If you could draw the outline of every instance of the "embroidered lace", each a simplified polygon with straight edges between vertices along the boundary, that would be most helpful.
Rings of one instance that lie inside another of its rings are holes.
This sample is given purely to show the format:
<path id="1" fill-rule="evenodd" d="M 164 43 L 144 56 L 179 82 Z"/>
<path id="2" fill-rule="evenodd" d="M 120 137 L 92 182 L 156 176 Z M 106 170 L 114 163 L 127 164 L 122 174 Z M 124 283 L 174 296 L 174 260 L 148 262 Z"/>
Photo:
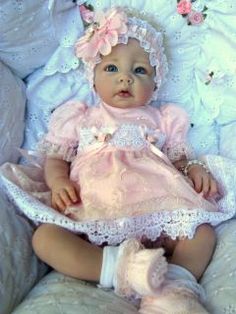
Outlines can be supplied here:
<path id="1" fill-rule="evenodd" d="M 48 155 L 48 156 L 61 158 L 66 161 L 68 162 L 72 162 L 76 155 L 77 151 L 77 143 L 76 141 L 66 142 L 62 144 L 55 144 L 50 142 L 46 140 L 43 140 L 38 144 L 37 149 L 40 153 L 42 153 Z"/>
<path id="2" fill-rule="evenodd" d="M 168 211 L 150 213 L 140 216 L 131 217 L 109 220 L 100 220 L 75 222 L 71 219 L 60 214 L 51 208 L 43 204 L 39 200 L 28 194 L 4 177 L 2 177 L 3 186 L 10 198 L 23 213 L 37 223 L 53 223 L 66 228 L 76 233 L 86 234 L 91 242 L 98 244 L 106 243 L 113 245 L 120 243 L 125 239 L 132 237 L 140 238 L 144 235 L 151 240 L 155 240 L 163 231 L 173 239 L 179 236 L 193 237 L 196 227 L 203 223 L 209 223 L 216 225 L 225 220 L 232 218 L 235 213 L 234 207 L 235 205 L 235 193 L 231 185 L 236 183 L 236 171 L 229 162 L 225 161 L 219 156 L 209 156 L 205 161 L 209 169 L 216 179 L 224 195 L 218 202 L 219 212 L 208 212 L 198 208 L 191 210 L 180 209 L 172 212 Z M 151 201 L 150 206 L 150 211 L 152 206 L 156 206 L 156 201 Z"/>
<path id="3" fill-rule="evenodd" d="M 79 142 L 75 141 L 65 140 L 63 143 L 59 144 L 52 143 L 44 139 L 38 144 L 37 150 L 43 153 L 45 153 L 51 156 L 57 156 L 62 158 L 66 161 L 71 162 L 75 158 L 78 153 L 98 148 L 105 144 L 118 148 L 135 149 L 140 149 L 154 145 L 161 150 L 165 142 L 166 135 L 158 130 L 149 129 L 145 129 L 135 124 L 121 124 L 118 129 L 111 127 L 103 127 L 99 129 L 95 127 L 87 128 L 80 128 L 80 138 Z M 189 159 L 194 158 L 194 153 L 191 147 L 187 143 L 181 142 L 168 147 L 164 147 L 164 151 L 169 159 L 173 162 L 180 159 L 180 157 L 184 155 Z"/>

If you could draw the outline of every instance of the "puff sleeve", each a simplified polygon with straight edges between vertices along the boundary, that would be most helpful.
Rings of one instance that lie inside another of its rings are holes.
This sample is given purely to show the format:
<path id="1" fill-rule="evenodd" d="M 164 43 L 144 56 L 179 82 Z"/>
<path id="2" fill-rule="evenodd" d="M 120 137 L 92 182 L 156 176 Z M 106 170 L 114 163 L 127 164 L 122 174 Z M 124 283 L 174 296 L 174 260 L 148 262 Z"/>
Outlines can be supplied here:
<path id="1" fill-rule="evenodd" d="M 70 101 L 62 105 L 53 112 L 48 126 L 48 132 L 38 144 L 38 151 L 52 157 L 59 158 L 69 162 L 73 161 L 76 154 L 79 141 L 79 135 L 78 128 L 85 113 L 88 107 L 82 103 Z"/>
<path id="2" fill-rule="evenodd" d="M 187 113 L 181 108 L 173 104 L 167 104 L 160 107 L 160 112 L 161 116 L 160 123 L 160 128 L 162 132 L 166 135 L 166 139 L 162 149 L 163 151 L 168 157 L 172 162 L 174 162 L 186 156 L 187 159 L 191 159 L 194 158 L 194 152 L 192 148 L 187 141 L 187 136 L 190 124 L 190 122 Z"/>

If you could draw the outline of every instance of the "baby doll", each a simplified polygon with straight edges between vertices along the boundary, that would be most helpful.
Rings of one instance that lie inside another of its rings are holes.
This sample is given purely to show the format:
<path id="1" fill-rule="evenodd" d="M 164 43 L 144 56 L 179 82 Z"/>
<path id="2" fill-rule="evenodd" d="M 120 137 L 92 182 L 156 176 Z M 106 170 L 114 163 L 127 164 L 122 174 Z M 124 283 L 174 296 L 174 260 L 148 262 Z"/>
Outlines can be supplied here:
<path id="1" fill-rule="evenodd" d="M 117 294 L 130 298 L 141 298 L 140 313 L 207 313 L 202 304 L 204 297 L 203 289 L 198 283 L 212 256 L 216 241 L 213 225 L 229 218 L 232 212 L 221 212 L 216 199 L 218 185 L 203 162 L 193 159 L 193 153 L 186 140 L 189 122 L 185 111 L 171 103 L 156 108 L 149 103 L 156 98 L 167 72 L 167 64 L 163 49 L 161 33 L 145 21 L 134 17 L 128 17 L 122 8 L 112 8 L 104 13 L 94 14 L 93 21 L 82 38 L 76 42 L 76 55 L 83 60 L 89 81 L 100 99 L 99 104 L 93 107 L 74 101 L 62 105 L 52 113 L 48 131 L 41 144 L 41 148 L 47 156 L 44 167 L 45 182 L 39 180 L 42 170 L 22 166 L 6 165 L 2 170 L 3 176 L 21 188 L 22 209 L 30 218 L 43 223 L 37 229 L 33 237 L 33 248 L 40 258 L 58 271 L 77 278 L 99 282 L 101 287 L 108 288 L 114 287 Z M 18 189 L 10 184 L 8 188 L 18 193 Z M 163 254 L 163 247 L 168 261 L 168 266 Z M 32 195 L 41 201 L 32 201 Z M 148 249 L 150 241 L 155 248 Z"/>

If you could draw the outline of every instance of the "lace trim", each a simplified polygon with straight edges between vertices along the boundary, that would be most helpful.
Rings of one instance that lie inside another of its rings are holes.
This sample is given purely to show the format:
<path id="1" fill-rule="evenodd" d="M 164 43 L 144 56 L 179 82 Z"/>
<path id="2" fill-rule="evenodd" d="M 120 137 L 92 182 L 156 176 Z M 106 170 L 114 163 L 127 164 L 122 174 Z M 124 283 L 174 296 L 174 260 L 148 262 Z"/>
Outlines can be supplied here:
<path id="1" fill-rule="evenodd" d="M 45 138 L 38 143 L 37 147 L 37 151 L 51 157 L 56 157 L 61 158 L 66 161 L 68 162 L 72 162 L 76 156 L 77 154 L 78 141 L 66 141 L 65 143 L 59 144 L 52 143 L 48 141 Z"/>
<path id="2" fill-rule="evenodd" d="M 155 67 L 156 75 L 154 79 L 157 87 L 152 96 L 152 100 L 156 100 L 158 95 L 159 90 L 162 83 L 165 82 L 168 71 L 168 66 L 167 59 L 164 53 L 163 40 L 162 34 L 156 31 L 153 27 L 146 24 L 146 22 L 136 18 L 137 17 L 129 18 L 129 26 L 127 34 L 123 34 L 119 39 L 119 43 L 127 43 L 129 38 L 134 38 L 139 40 L 141 46 L 145 51 L 149 53 L 149 58 L 151 66 Z"/>
<path id="3" fill-rule="evenodd" d="M 155 130 L 141 127 L 139 125 L 131 124 L 122 124 L 116 129 L 113 127 L 103 127 L 99 128 L 93 127 L 80 129 L 80 139 L 78 143 L 78 141 L 65 139 L 64 143 L 56 144 L 49 141 L 45 139 L 41 140 L 37 146 L 37 151 L 52 156 L 63 158 L 63 160 L 71 162 L 76 156 L 78 152 L 83 152 L 92 149 L 100 148 L 104 143 L 119 148 L 125 148 L 140 149 L 146 147 L 151 143 L 152 143 L 160 149 L 161 149 L 164 143 L 166 137 L 164 133 L 160 132 L 159 130 Z"/>
<path id="4" fill-rule="evenodd" d="M 104 127 L 98 128 L 94 127 L 88 128 L 80 128 L 80 137 L 79 150 L 83 151 L 93 145 L 95 148 L 97 144 L 105 142 L 110 145 L 119 148 L 124 148 L 124 147 L 136 149 L 140 149 L 147 146 L 147 142 L 152 143 L 156 146 L 161 149 L 164 143 L 166 137 L 164 133 L 160 132 L 161 131 L 142 127 L 138 125 L 134 124 L 121 124 L 117 129 L 110 127 Z"/>
<path id="5" fill-rule="evenodd" d="M 173 146 L 169 147 L 163 149 L 166 154 L 170 160 L 172 163 L 181 159 L 181 157 L 186 156 L 186 158 L 190 160 L 195 158 L 195 154 L 193 149 L 192 146 L 184 142 L 179 143 L 173 144 Z"/>
<path id="6" fill-rule="evenodd" d="M 2 176 L 2 182 L 7 193 L 11 199 L 21 211 L 28 217 L 37 223 L 54 223 L 72 231 L 72 232 L 86 234 L 91 242 L 100 245 L 104 243 L 115 245 L 120 243 L 124 240 L 131 237 L 140 238 L 144 235 L 149 239 L 154 240 L 164 232 L 169 236 L 174 239 L 179 236 L 185 236 L 189 238 L 193 237 L 196 227 L 204 223 L 208 223 L 216 225 L 235 216 L 235 193 L 232 188 L 232 184 L 236 183 L 236 170 L 232 172 L 232 164 L 228 165 L 220 158 L 209 158 L 206 161 L 207 165 L 213 174 L 222 190 L 224 197 L 217 202 L 219 212 L 207 212 L 199 208 L 192 210 L 179 209 L 172 212 L 166 211 L 129 218 L 124 218 L 113 220 L 106 220 L 77 222 L 60 214 L 51 208 L 43 204 L 32 196 L 23 191 L 7 179 Z"/>
<path id="7" fill-rule="evenodd" d="M 71 140 L 67 140 L 63 143 L 59 144 L 52 143 L 44 138 L 37 146 L 37 151 L 38 151 L 52 157 L 59 157 L 68 162 L 72 162 L 76 156 L 78 152 L 83 152 L 91 148 L 99 148 L 104 143 L 119 148 L 127 148 L 140 149 L 146 147 L 151 143 L 160 149 L 162 149 L 166 138 L 165 134 L 160 131 L 141 127 L 134 124 L 123 124 L 116 130 L 111 127 L 106 127 L 98 128 L 94 127 L 88 128 L 80 128 L 80 141 Z M 172 162 L 179 160 L 184 155 L 188 159 L 192 159 L 196 157 L 191 146 L 183 142 L 175 144 L 171 147 L 164 148 L 164 152 L 170 160 Z"/>
<path id="8" fill-rule="evenodd" d="M 66 73 L 70 71 L 70 70 L 74 70 L 78 68 L 80 65 L 80 61 L 74 54 L 74 48 L 72 47 L 59 47 L 52 56 L 47 63 L 44 68 L 43 71 L 46 76 L 50 76 L 58 72 L 61 73 Z"/>
<path id="9" fill-rule="evenodd" d="M 68 11 L 66 20 L 62 20 L 62 17 L 57 15 L 57 12 L 55 8 L 56 4 L 56 0 L 51 0 L 49 4 L 49 9 L 54 30 L 55 33 L 59 39 L 60 45 L 53 54 L 48 61 L 45 66 L 43 70 L 45 75 L 48 76 L 55 74 L 57 72 L 62 73 L 66 73 L 72 70 L 77 69 L 80 65 L 80 60 L 75 56 L 74 51 L 74 45 L 77 39 L 77 38 L 81 36 L 84 29 L 83 23 L 80 14 L 79 10 L 75 8 Z M 78 1 L 79 3 L 83 1 Z"/>

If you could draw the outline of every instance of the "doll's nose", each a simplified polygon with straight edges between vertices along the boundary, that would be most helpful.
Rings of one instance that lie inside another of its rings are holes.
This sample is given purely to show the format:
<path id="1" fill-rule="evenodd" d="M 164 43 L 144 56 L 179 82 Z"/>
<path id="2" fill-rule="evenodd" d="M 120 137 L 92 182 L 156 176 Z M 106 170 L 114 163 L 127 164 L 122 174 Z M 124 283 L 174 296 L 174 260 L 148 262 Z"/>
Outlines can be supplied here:
<path id="1" fill-rule="evenodd" d="M 129 85 L 133 83 L 133 79 L 130 75 L 126 74 L 121 74 L 119 78 L 119 82 L 121 83 L 125 83 L 129 84 Z"/>

